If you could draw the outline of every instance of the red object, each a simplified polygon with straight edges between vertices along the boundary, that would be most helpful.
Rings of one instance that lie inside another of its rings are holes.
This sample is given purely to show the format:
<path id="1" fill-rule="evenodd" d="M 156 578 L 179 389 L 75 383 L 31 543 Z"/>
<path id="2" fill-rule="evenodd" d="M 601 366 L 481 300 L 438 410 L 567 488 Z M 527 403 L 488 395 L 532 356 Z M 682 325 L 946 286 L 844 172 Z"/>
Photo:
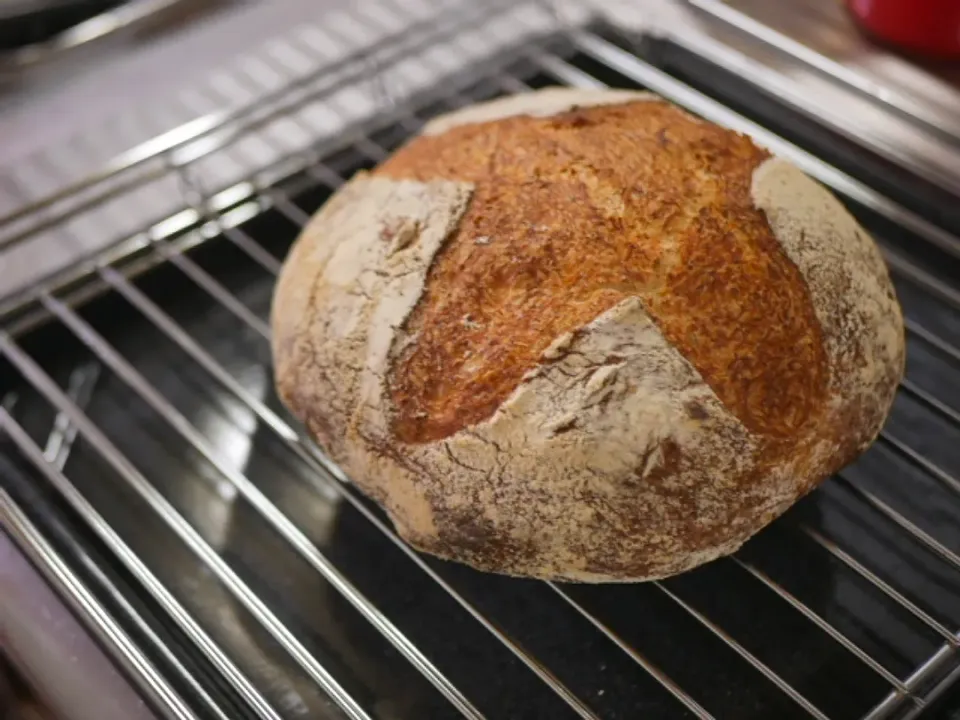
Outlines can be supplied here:
<path id="1" fill-rule="evenodd" d="M 858 22 L 869 34 L 906 50 L 932 56 L 960 58 L 960 0 L 847 0 L 847 5 Z"/>

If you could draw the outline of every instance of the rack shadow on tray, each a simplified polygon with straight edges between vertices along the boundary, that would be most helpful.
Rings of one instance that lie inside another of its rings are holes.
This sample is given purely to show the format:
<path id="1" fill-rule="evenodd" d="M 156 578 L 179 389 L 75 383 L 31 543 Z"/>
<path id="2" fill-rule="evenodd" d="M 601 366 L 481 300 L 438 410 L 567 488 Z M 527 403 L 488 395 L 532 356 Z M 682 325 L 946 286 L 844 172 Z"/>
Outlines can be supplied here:
<path id="1" fill-rule="evenodd" d="M 750 542 L 739 554 L 663 583 L 621 586 L 562 586 L 481 574 L 458 565 L 422 557 L 424 565 L 449 585 L 445 589 L 374 523 L 384 515 L 350 488 L 338 490 L 284 440 L 282 427 L 296 427 L 274 396 L 266 326 L 274 276 L 228 239 L 218 235 L 130 281 L 124 280 L 74 311 L 47 299 L 47 308 L 62 316 L 17 338 L 17 345 L 64 389 L 79 366 L 101 368 L 84 412 L 179 516 L 173 524 L 188 525 L 297 643 L 277 637 L 171 529 L 155 502 L 145 500 L 83 432 L 74 445 L 64 472 L 109 525 L 168 589 L 281 717 L 340 717 L 346 715 L 317 681 L 318 666 L 371 718 L 456 718 L 458 697 L 491 718 L 570 717 L 591 712 L 601 718 L 694 717 L 699 708 L 718 718 L 862 718 L 881 706 L 887 717 L 907 717 L 958 667 L 955 635 L 960 625 L 960 497 L 948 482 L 960 473 L 960 352 L 960 322 L 943 294 L 898 276 L 897 285 L 910 325 L 908 386 L 899 396 L 884 436 L 864 457 Z M 565 40 L 533 57 L 498 69 L 471 86 L 445 85 L 446 103 L 424 99 L 410 116 L 324 157 L 325 177 L 348 177 L 397 145 L 430 115 L 523 83 L 534 88 L 582 76 L 620 87 L 637 87 L 634 77 L 603 62 L 595 47 L 621 49 L 598 29 L 588 32 L 595 46 Z M 78 545 L 99 558 L 140 612 L 225 705 L 242 717 L 258 715 L 126 569 L 44 477 L 33 471 L 8 439 L 4 448 L 30 482 L 2 482 L 76 566 Z M 48 400 L 7 359 L 0 374 L 0 392 L 17 394 L 14 417 L 41 447 L 57 414 Z M 318 571 L 292 537 L 304 540 L 350 582 L 417 650 L 390 641 Z M 238 228 L 279 260 L 299 231 L 293 213 L 271 208 Z M 922 248 L 916 262 L 957 289 L 951 257 L 899 227 L 896 249 Z M 307 172 L 280 186 L 300 188 L 291 201 L 311 214 L 332 190 Z M 168 408 L 165 417 L 111 365 L 100 341 L 114 349 Z M 241 474 L 279 514 L 270 521 L 224 472 Z M 856 204 L 853 209 L 883 243 L 889 234 L 889 221 Z M 186 346 L 181 331 L 236 384 L 227 388 Z M 171 410 L 188 421 L 200 442 L 191 442 L 170 422 Z M 449 683 L 431 680 L 416 666 L 421 656 Z M 933 658 L 938 658 L 914 683 L 907 680 Z M 482 623 L 450 593 L 451 589 L 486 621 Z M 197 447 L 213 449 L 215 463 Z"/>

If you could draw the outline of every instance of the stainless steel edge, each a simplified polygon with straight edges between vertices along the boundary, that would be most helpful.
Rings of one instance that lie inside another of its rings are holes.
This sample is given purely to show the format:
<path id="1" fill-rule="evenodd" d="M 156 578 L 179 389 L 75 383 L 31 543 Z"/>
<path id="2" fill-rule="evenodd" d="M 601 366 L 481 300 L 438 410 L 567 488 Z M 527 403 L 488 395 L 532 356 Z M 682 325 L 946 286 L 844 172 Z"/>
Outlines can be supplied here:
<path id="1" fill-rule="evenodd" d="M 227 681 L 258 715 L 265 720 L 279 720 L 280 716 L 248 679 L 211 639 L 167 589 L 158 580 L 75 488 L 58 468 L 46 460 L 42 451 L 31 438 L 13 419 L 5 408 L 0 408 L 0 427 L 25 456 L 52 484 L 89 525 L 106 543 L 122 562 L 144 586 L 218 670 Z M 0 345 L 6 341 L 7 336 L 0 331 Z"/>
<path id="2" fill-rule="evenodd" d="M 126 674 L 167 720 L 198 720 L 196 715 L 89 590 L 60 557 L 9 494 L 0 486 L 0 525 L 56 592 L 61 601 L 65 601 L 100 645 L 108 650 L 112 659 L 126 670 Z M 127 720 L 152 720 L 155 715 L 108 663 L 91 641 L 78 632 L 59 637 L 62 642 L 71 635 L 74 658 L 59 656 L 44 638 L 46 628 L 34 628 L 30 642 L 18 642 L 16 638 L 6 637 L 19 666 L 26 668 L 31 680 L 44 685 L 41 693 L 55 712 L 70 711 L 70 717 L 95 719 L 113 717 L 120 711 Z M 35 585 L 30 596 L 36 607 L 43 607 L 41 613 L 50 619 L 57 610 L 52 598 L 43 598 L 44 589 Z M 17 591 L 22 595 L 28 592 L 24 571 L 20 569 Z M 82 692 L 92 683 L 111 692 Z M 8 556 L 11 562 L 5 565 L 11 579 L 16 556 Z M 5 605 L 14 602 L 13 593 L 5 593 Z M 82 655 L 83 663 L 74 662 Z"/>
<path id="3" fill-rule="evenodd" d="M 907 90 L 868 73 L 862 65 L 873 56 L 899 64 L 906 62 L 866 40 L 858 33 L 853 32 L 852 23 L 829 6 L 822 15 L 811 11 L 805 0 L 787 0 L 779 4 L 780 12 L 794 20 L 792 35 L 765 24 L 745 10 L 726 0 L 686 0 L 695 8 L 816 70 L 824 75 L 926 127 L 928 131 L 942 136 L 952 143 L 960 143 L 960 121 L 949 112 L 951 104 L 954 110 L 960 109 L 960 93 L 941 86 L 931 90 L 942 101 L 936 106 L 930 102 L 931 97 L 921 98 L 914 89 Z M 846 48 L 847 63 L 822 51 L 809 42 L 804 44 L 799 38 L 807 36 L 812 40 L 828 20 L 832 24 L 833 46 Z M 915 66 L 912 71 L 928 82 L 937 82 L 930 75 Z"/>
<path id="4" fill-rule="evenodd" d="M 859 121 L 861 116 L 848 106 L 838 106 L 825 103 L 811 105 L 809 93 L 802 84 L 788 81 L 772 70 L 769 64 L 760 61 L 741 49 L 719 41 L 709 35 L 673 34 L 670 39 L 681 47 L 746 80 L 782 102 L 791 109 L 813 119 L 853 142 L 868 148 L 881 157 L 901 167 L 911 170 L 919 176 L 960 197 L 960 173 L 957 169 L 960 162 L 960 153 L 950 144 L 942 144 L 935 138 L 925 138 L 914 128 L 893 117 L 878 131 L 875 126 L 880 122 L 875 116 L 870 124 Z M 920 153 L 913 151 L 921 142 L 925 149 Z M 899 136 L 904 142 L 894 142 Z"/>
<path id="5" fill-rule="evenodd" d="M 56 8 L 69 4 L 75 0 L 3 0 L 0 4 L 0 20 L 19 17 L 33 12 Z"/>
<path id="6" fill-rule="evenodd" d="M 683 26 L 664 28 L 663 34 L 681 46 L 717 65 L 744 78 L 773 97 L 845 137 L 955 195 L 960 196 L 960 128 L 954 128 L 956 121 L 948 113 L 865 78 L 794 40 L 759 23 L 720 0 L 683 0 L 691 9 L 691 20 Z M 787 0 L 781 5 L 786 13 L 799 0 Z"/>

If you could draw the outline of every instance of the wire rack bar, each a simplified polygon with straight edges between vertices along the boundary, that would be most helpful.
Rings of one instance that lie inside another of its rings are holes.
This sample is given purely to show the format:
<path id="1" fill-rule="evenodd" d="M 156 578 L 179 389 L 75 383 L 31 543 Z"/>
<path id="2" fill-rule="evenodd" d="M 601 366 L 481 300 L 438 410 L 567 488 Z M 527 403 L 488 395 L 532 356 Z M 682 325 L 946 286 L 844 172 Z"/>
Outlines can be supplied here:
<path id="1" fill-rule="evenodd" d="M 852 556 L 812 527 L 801 524 L 800 528 L 803 533 L 857 574 L 907 610 L 915 617 L 945 639 L 948 644 L 955 649 L 960 647 L 960 638 L 885 581 L 870 570 Z"/>
<path id="2" fill-rule="evenodd" d="M 949 357 L 955 362 L 960 363 L 960 349 L 941 338 L 915 321 L 908 318 L 905 321 L 906 327 L 910 333 Z"/>
<path id="3" fill-rule="evenodd" d="M 882 246 L 881 249 L 888 264 L 900 277 L 925 290 L 935 297 L 955 308 L 960 308 L 960 292 L 954 287 L 933 276 L 927 271 L 913 263 L 888 246 Z M 960 242 L 954 234 L 955 241 Z"/>
<path id="4" fill-rule="evenodd" d="M 69 328 L 82 342 L 180 435 L 185 442 L 209 462 L 223 477 L 227 479 L 276 531 L 382 635 L 467 718 L 479 719 L 483 716 L 449 680 L 371 603 L 249 479 L 229 466 L 191 423 L 96 331 L 74 311 L 51 295 L 43 294 L 40 301 Z"/>
<path id="5" fill-rule="evenodd" d="M 936 684 L 932 690 L 928 691 L 923 705 L 914 703 L 905 709 L 903 707 L 903 696 L 893 690 L 863 717 L 863 720 L 884 720 L 896 712 L 898 720 L 912 720 L 928 709 L 940 694 L 950 687 L 958 676 L 957 667 Z M 953 658 L 954 649 L 945 643 L 907 679 L 909 685 L 918 687 L 931 675 L 942 670 L 945 665 Z"/>
<path id="6" fill-rule="evenodd" d="M 656 581 L 652 584 L 740 656 L 810 715 L 818 720 L 830 720 L 827 716 L 812 703 L 769 667 L 757 658 L 721 628 L 669 589 L 661 581 Z"/>
<path id="7" fill-rule="evenodd" d="M 265 250 L 240 228 L 227 226 L 220 222 L 218 217 L 215 221 L 218 230 L 228 239 L 265 270 L 269 273 L 276 274 L 280 271 L 281 262 Z"/>
<path id="8" fill-rule="evenodd" d="M 909 534 L 916 540 L 938 555 L 956 569 L 960 571 L 960 556 L 948 548 L 874 494 L 851 481 L 842 472 L 835 475 L 836 480 L 848 491 L 858 496 Z"/>
<path id="9" fill-rule="evenodd" d="M 52 430 L 48 437 L 44 450 L 44 458 L 59 470 L 63 471 L 76 437 L 76 429 L 65 414 L 59 413 L 55 417 Z M 94 385 L 99 376 L 99 365 L 89 363 L 75 369 L 70 375 L 67 388 L 67 394 L 81 407 L 85 407 L 90 401 Z"/>
<path id="10" fill-rule="evenodd" d="M 901 387 L 907 394 L 923 404 L 930 410 L 959 427 L 960 427 L 960 412 L 948 406 L 938 399 L 926 391 L 920 388 L 906 377 L 901 382 Z"/>
<path id="11" fill-rule="evenodd" d="M 60 471 L 45 459 L 42 451 L 4 408 L 0 408 L 0 425 L 6 435 L 107 545 L 148 590 L 174 620 L 182 630 L 190 636 L 201 651 L 262 720 L 283 720 L 280 716 L 188 613 L 115 532 L 104 519 Z M 5 342 L 4 336 L 0 334 L 0 342 Z"/>
<path id="12" fill-rule="evenodd" d="M 144 655 L 140 649 L 61 558 L 7 492 L 0 487 L 0 520 L 5 531 L 13 537 L 35 565 L 43 570 L 44 575 L 74 607 L 90 620 L 90 627 L 98 639 L 109 647 L 116 658 L 140 680 L 139 685 L 165 717 L 171 720 L 200 720 L 197 716 Z M 6 409 L 0 417 L 0 424 L 6 429 Z"/>
<path id="13" fill-rule="evenodd" d="M 184 0 L 132 0 L 119 6 L 100 11 L 71 28 L 61 32 L 51 38 L 0 53 L 0 77 L 8 81 L 34 67 L 59 60 L 67 60 L 71 53 L 111 38 L 125 31 L 132 31 L 159 15 L 178 6 Z M 4 19 L 16 16 L 7 14 Z"/>
<path id="14" fill-rule="evenodd" d="M 931 675 L 939 670 L 952 658 L 954 651 L 949 645 L 943 645 L 929 658 L 916 669 L 907 680 L 907 684 L 913 687 L 917 687 Z M 873 708 L 863 720 L 880 720 L 887 717 L 899 704 L 900 699 L 895 693 L 891 693 Z M 956 668 L 939 682 L 932 692 L 928 693 L 928 700 L 932 702 L 943 688 L 948 687 L 952 682 L 951 678 L 956 676 L 960 668 Z M 907 719 L 917 717 L 923 710 L 925 706 L 915 705 L 905 713 Z M 945 687 L 944 682 L 949 682 Z"/>
<path id="15" fill-rule="evenodd" d="M 938 682 L 934 688 L 928 693 L 928 697 L 931 704 L 938 699 L 960 679 L 960 666 L 952 670 L 948 675 Z M 920 713 L 914 713 L 914 717 Z"/>
<path id="16" fill-rule="evenodd" d="M 185 255 L 174 251 L 161 241 L 156 241 L 155 246 L 156 251 L 166 260 L 175 266 L 197 284 L 202 286 L 209 293 L 221 304 L 263 338 L 269 340 L 270 330 L 267 324 L 253 313 L 215 279 Z"/>
<path id="17" fill-rule="evenodd" d="M 654 677 L 695 715 L 702 720 L 711 720 L 714 716 L 704 709 L 699 703 L 668 676 L 636 649 L 631 646 L 621 638 L 617 634 L 588 611 L 554 583 L 550 582 L 549 587 L 571 607 L 645 670 Z"/>
<path id="18" fill-rule="evenodd" d="M 111 442 L 102 432 L 59 388 L 40 366 L 5 333 L 0 332 L 0 351 L 34 387 L 58 410 L 67 414 L 83 436 L 140 497 L 152 507 L 157 514 L 197 557 L 207 565 L 225 587 L 261 624 L 343 711 L 352 720 L 372 720 L 369 716 L 324 667 L 318 662 L 187 521 Z M 44 460 L 43 467 L 50 467 Z"/>
<path id="19" fill-rule="evenodd" d="M 889 683 L 901 694 L 910 695 L 912 691 L 898 678 L 890 672 L 886 668 L 792 594 L 775 582 L 767 575 L 751 563 L 733 555 L 730 560 L 743 569 L 780 597 L 834 640 L 841 645 Z M 923 705 L 922 699 L 911 697 L 914 702 Z"/>
<path id="20" fill-rule="evenodd" d="M 879 438 L 897 454 L 935 479 L 943 486 L 954 493 L 960 496 L 960 481 L 935 463 L 926 458 L 887 431 L 881 431 Z"/>

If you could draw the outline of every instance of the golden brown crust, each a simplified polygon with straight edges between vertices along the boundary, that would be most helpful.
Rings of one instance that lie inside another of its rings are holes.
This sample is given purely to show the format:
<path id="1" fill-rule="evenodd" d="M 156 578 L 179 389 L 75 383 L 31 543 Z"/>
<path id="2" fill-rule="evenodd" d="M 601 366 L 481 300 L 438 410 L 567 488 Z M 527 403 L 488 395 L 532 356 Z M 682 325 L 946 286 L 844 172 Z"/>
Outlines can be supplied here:
<path id="1" fill-rule="evenodd" d="M 401 535 L 418 548 L 484 569 L 525 576 L 598 582 L 633 581 L 668 576 L 730 552 L 867 446 L 881 428 L 903 369 L 903 325 L 892 286 L 876 246 L 831 194 L 791 166 L 754 148 L 749 141 L 699 122 L 656 101 L 622 105 L 623 96 L 552 90 L 537 118 L 508 117 L 536 103 L 537 95 L 441 120 L 432 146 L 416 141 L 397 156 L 417 178 L 397 179 L 400 161 L 352 179 L 314 216 L 284 263 L 273 305 L 273 349 L 279 395 L 359 487 L 385 507 Z M 551 188 L 522 194 L 517 189 L 530 168 L 556 173 Z M 625 135 L 663 169 L 636 183 L 642 163 L 626 153 Z M 649 146 L 653 126 L 684 148 L 678 157 Z M 579 138 L 600 118 L 617 121 L 589 142 Z M 478 370 L 449 348 L 482 351 Z M 652 193 L 679 205 L 679 221 L 665 212 Z M 600 114 L 563 113 L 583 99 Z M 536 225 L 524 231 L 503 209 L 509 201 L 516 216 Z M 466 147 L 497 160 L 481 169 Z M 645 190 L 647 198 L 625 200 L 621 188 Z M 493 169 L 507 177 L 498 185 L 483 181 Z M 499 323 L 500 335 L 477 325 L 484 319 Z M 566 171 L 550 159 L 559 152 L 569 159 Z M 499 233 L 471 236 L 484 222 Z M 413 374 L 419 349 L 429 361 Z M 473 383 L 483 402 L 472 399 L 465 383 Z M 779 403 L 777 379 L 790 386 Z M 787 346 L 784 324 L 797 334 Z M 578 197 L 590 212 L 570 205 Z"/>
<path id="2" fill-rule="evenodd" d="M 416 138 L 376 171 L 377 175 L 426 181 L 438 178 L 471 182 L 475 187 L 472 203 L 429 273 L 425 295 L 407 325 L 418 340 L 400 358 L 392 377 L 396 437 L 405 442 L 428 442 L 446 437 L 493 415 L 556 336 L 580 327 L 625 298 L 638 296 L 669 341 L 686 357 L 749 430 L 774 437 L 791 437 L 815 420 L 826 390 L 827 372 L 819 326 L 805 283 L 749 197 L 753 172 L 768 156 L 748 139 L 699 120 L 660 100 L 576 109 L 545 118 L 521 116 L 453 128 L 441 135 Z"/>

